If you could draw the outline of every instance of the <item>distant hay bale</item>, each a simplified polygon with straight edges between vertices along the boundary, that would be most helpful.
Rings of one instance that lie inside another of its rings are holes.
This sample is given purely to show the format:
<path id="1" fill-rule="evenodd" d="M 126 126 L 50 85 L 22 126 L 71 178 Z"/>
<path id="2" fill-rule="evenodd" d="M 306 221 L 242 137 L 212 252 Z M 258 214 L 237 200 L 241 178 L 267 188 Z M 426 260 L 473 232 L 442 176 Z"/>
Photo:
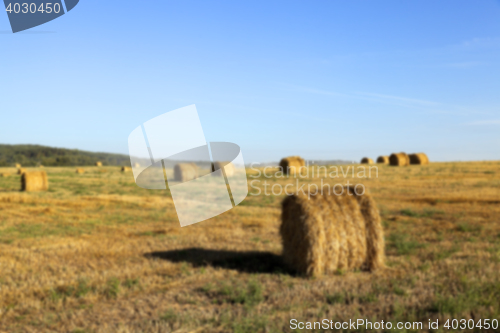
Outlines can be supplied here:
<path id="1" fill-rule="evenodd" d="M 128 172 L 132 171 L 132 168 L 124 166 L 121 168 L 121 172 Z"/>
<path id="2" fill-rule="evenodd" d="M 374 164 L 374 162 L 371 158 L 365 157 L 363 159 L 362 157 L 361 164 Z"/>
<path id="3" fill-rule="evenodd" d="M 102 162 L 99 161 L 95 163 L 95 166 L 98 167 L 102 167 L 103 163 L 102 165 Z"/>
<path id="4" fill-rule="evenodd" d="M 287 157 L 280 160 L 279 166 L 284 174 L 296 174 L 298 170 L 300 173 L 300 168 L 304 166 L 305 166 L 305 160 L 302 158 L 298 156 L 290 156 L 292 157 Z"/>
<path id="5" fill-rule="evenodd" d="M 133 167 L 135 168 L 139 168 L 142 166 L 138 163 L 134 163 Z"/>
<path id="6" fill-rule="evenodd" d="M 389 164 L 389 156 L 380 156 L 378 157 L 376 162 L 379 164 Z"/>
<path id="7" fill-rule="evenodd" d="M 410 164 L 415 165 L 427 165 L 429 164 L 429 160 L 426 154 L 424 153 L 416 153 L 414 154 L 410 154 L 409 157 L 410 160 Z"/>
<path id="8" fill-rule="evenodd" d="M 19 169 L 23 166 L 20 164 L 16 163 L 15 166 L 15 168 Z"/>
<path id="9" fill-rule="evenodd" d="M 22 191 L 30 192 L 39 191 L 47 191 L 49 186 L 48 181 L 47 175 L 45 171 L 35 171 L 33 172 L 27 172 L 23 173 L 21 179 L 21 183 Z"/>
<path id="10" fill-rule="evenodd" d="M 10 173 L 1 173 L 0 176 L 3 177 L 9 177 L 10 175 Z"/>
<path id="11" fill-rule="evenodd" d="M 17 172 L 18 175 L 22 175 L 25 171 L 26 173 L 26 169 L 22 168 L 19 168 Z"/>
<path id="12" fill-rule="evenodd" d="M 192 180 L 198 177 L 198 167 L 193 163 L 179 163 L 174 166 L 174 179 L 177 181 L 185 182 L 186 181 Z"/>
<path id="13" fill-rule="evenodd" d="M 284 261 L 298 272 L 311 276 L 330 275 L 340 270 L 362 269 L 371 271 L 384 267 L 385 255 L 383 230 L 379 213 L 375 202 L 369 194 L 358 195 L 352 187 L 344 187 L 343 195 L 336 195 L 325 187 L 323 193 L 314 194 L 298 193 L 284 199 L 282 203 L 282 209 L 280 233 L 282 238 Z"/>
<path id="14" fill-rule="evenodd" d="M 85 172 L 86 171 L 82 168 L 77 168 L 76 171 L 77 174 L 84 174 Z"/>
<path id="15" fill-rule="evenodd" d="M 231 162 L 227 161 L 223 162 L 216 162 L 212 163 L 212 172 L 216 171 L 223 168 L 224 171 L 227 177 L 233 176 L 235 172 L 235 168 L 233 164 Z"/>
<path id="16" fill-rule="evenodd" d="M 391 166 L 408 166 L 410 163 L 409 157 L 406 153 L 402 152 L 400 153 L 394 153 L 390 155 L 389 160 Z"/>

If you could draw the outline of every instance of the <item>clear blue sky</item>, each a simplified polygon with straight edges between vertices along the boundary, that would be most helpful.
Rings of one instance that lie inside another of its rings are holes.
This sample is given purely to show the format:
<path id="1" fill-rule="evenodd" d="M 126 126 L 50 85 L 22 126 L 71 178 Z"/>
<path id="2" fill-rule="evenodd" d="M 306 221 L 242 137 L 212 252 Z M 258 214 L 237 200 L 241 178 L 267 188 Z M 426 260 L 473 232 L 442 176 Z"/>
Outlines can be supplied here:
<path id="1" fill-rule="evenodd" d="M 500 160 L 500 0 L 402 1 L 398 0 L 356 1 L 123 1 L 82 0 L 74 10 L 58 19 L 23 33 L 11 34 L 7 14 L 0 14 L 0 142 L 12 144 L 29 143 L 86 150 L 127 153 L 127 136 L 138 125 L 162 113 L 195 103 L 208 141 L 233 141 L 241 146 L 246 161 L 275 161 L 286 155 L 299 154 L 308 159 L 359 159 L 364 156 L 372 157 L 397 151 L 427 152 L 432 160 Z"/>

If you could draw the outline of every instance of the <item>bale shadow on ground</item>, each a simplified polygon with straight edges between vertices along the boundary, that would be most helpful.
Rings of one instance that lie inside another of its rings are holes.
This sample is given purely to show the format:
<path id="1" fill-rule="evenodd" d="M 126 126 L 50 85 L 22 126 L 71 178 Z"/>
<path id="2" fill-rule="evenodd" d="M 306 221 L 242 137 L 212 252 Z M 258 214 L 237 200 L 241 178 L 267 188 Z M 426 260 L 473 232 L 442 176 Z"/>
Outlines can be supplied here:
<path id="1" fill-rule="evenodd" d="M 237 270 L 241 272 L 252 273 L 267 273 L 297 275 L 296 273 L 287 266 L 283 261 L 282 257 L 270 252 L 213 250 L 211 249 L 193 248 L 188 248 L 188 249 L 154 252 L 143 254 L 148 258 L 157 258 L 174 262 L 187 262 L 191 264 L 195 267 L 208 266 Z"/>

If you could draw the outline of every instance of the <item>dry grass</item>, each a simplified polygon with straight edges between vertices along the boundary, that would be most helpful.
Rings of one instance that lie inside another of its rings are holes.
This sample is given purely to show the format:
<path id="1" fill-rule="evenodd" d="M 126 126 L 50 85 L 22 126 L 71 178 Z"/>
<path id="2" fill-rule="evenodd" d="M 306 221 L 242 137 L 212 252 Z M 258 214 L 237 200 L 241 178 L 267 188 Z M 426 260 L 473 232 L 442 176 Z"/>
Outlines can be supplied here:
<path id="1" fill-rule="evenodd" d="M 235 209 L 204 222 L 180 229 L 169 191 L 144 190 L 136 186 L 130 173 L 121 173 L 119 168 L 107 167 L 110 172 L 102 173 L 95 168 L 82 175 L 76 175 L 73 168 L 45 168 L 52 183 L 48 192 L 23 193 L 19 191 L 19 175 L 0 179 L 0 332 L 291 332 L 288 325 L 290 318 L 313 321 L 324 318 L 339 320 L 369 318 L 387 321 L 423 321 L 452 318 L 499 318 L 500 271 L 500 162 L 477 163 L 433 163 L 425 167 L 416 165 L 403 168 L 379 166 L 379 178 L 349 180 L 366 184 L 377 202 L 386 238 L 386 269 L 376 273 L 339 271 L 336 275 L 310 279 L 290 272 L 282 262 L 279 229 L 282 196 L 250 196 Z M 295 184 L 295 178 L 266 179 L 272 184 Z M 321 182 L 316 177 L 300 181 L 300 185 Z M 15 173 L 15 168 L 3 168 L 0 173 Z M 332 179 L 331 183 L 344 183 L 344 179 Z"/>

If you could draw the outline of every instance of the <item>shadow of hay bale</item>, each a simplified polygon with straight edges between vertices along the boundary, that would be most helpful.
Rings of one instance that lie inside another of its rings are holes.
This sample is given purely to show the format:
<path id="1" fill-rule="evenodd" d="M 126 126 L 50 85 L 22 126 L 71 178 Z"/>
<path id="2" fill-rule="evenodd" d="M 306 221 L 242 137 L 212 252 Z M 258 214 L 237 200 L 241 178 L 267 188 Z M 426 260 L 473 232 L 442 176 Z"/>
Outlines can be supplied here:
<path id="1" fill-rule="evenodd" d="M 216 250 L 196 248 L 189 248 L 187 249 L 166 251 L 160 252 L 154 252 L 143 254 L 147 258 L 157 258 L 177 263 L 182 262 L 187 262 L 196 267 L 209 266 L 237 270 L 241 272 L 252 273 L 282 273 L 292 275 L 296 275 L 283 261 L 282 257 L 276 254 L 269 252 L 255 252 Z"/>

